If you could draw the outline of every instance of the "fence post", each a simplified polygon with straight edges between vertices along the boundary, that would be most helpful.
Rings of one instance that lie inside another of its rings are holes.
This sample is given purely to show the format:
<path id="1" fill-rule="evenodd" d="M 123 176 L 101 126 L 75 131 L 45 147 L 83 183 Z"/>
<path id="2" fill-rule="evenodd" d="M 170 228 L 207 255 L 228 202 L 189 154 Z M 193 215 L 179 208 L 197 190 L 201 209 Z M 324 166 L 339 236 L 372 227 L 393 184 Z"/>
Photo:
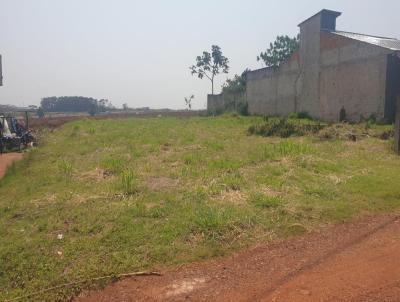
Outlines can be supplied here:
<path id="1" fill-rule="evenodd" d="M 395 127 L 395 151 L 399 156 L 400 154 L 400 95 L 398 96 L 397 97 L 396 108 Z"/>
<path id="2" fill-rule="evenodd" d="M 25 126 L 27 131 L 29 131 L 29 120 L 28 111 L 25 111 L 25 121 L 26 125 Z"/>

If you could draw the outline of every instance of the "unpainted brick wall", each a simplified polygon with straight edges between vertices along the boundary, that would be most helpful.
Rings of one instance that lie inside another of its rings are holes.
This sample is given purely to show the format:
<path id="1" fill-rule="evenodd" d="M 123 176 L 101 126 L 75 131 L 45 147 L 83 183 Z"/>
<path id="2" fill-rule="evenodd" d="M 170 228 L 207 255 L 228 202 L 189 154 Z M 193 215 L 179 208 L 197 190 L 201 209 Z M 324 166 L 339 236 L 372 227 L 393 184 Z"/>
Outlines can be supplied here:
<path id="1" fill-rule="evenodd" d="M 396 110 L 396 114 L 395 131 L 395 152 L 400 155 L 400 94 L 397 98 Z"/>

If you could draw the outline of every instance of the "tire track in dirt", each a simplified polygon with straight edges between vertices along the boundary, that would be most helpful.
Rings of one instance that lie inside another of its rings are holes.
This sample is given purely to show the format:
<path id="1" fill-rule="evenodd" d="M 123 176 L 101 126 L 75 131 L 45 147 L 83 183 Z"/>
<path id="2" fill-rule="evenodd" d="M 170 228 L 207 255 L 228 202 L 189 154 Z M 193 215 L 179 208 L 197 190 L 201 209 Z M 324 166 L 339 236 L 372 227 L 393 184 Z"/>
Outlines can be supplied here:
<path id="1" fill-rule="evenodd" d="M 258 301 L 272 301 L 276 302 L 283 301 L 371 301 L 400 301 L 400 259 L 399 255 L 400 249 L 400 222 L 396 220 L 385 223 L 372 232 L 364 235 L 353 244 L 348 245 L 342 250 L 336 250 L 317 262 L 313 263 L 290 278 L 280 283 L 276 289 L 259 297 Z"/>
<path id="2" fill-rule="evenodd" d="M 327 253 L 323 255 L 319 258 L 306 264 L 298 270 L 290 273 L 281 280 L 277 281 L 275 284 L 275 288 L 269 290 L 265 292 L 260 294 L 259 299 L 255 297 L 257 300 L 262 300 L 260 297 L 267 296 L 271 295 L 275 291 L 281 286 L 302 275 L 312 270 L 316 267 L 322 265 L 330 259 L 343 252 L 361 243 L 373 235 L 385 228 L 389 225 L 392 224 L 398 220 L 397 216 L 392 218 L 386 221 L 379 225 L 375 228 L 363 234 L 357 238 L 353 241 L 340 245 Z"/>
<path id="3" fill-rule="evenodd" d="M 322 301 L 327 302 L 346 301 L 350 302 L 361 301 L 365 302 L 376 301 L 400 301 L 400 219 L 392 214 L 374 217 L 365 217 L 351 222 L 325 228 L 317 232 L 266 246 L 260 246 L 235 254 L 228 258 L 190 264 L 174 269 L 164 269 L 162 277 L 148 277 L 127 279 L 111 285 L 101 291 L 85 293 L 75 300 L 80 302 L 123 301 L 266 301 L 283 302 Z"/>

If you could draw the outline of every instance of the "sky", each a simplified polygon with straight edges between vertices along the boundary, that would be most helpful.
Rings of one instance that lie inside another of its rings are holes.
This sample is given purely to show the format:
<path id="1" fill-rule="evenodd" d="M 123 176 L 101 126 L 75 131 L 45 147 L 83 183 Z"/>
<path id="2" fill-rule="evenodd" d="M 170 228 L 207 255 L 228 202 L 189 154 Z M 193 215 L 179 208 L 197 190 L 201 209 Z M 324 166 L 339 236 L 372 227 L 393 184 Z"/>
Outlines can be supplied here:
<path id="1" fill-rule="evenodd" d="M 219 45 L 230 62 L 230 73 L 217 76 L 215 85 L 217 93 L 226 79 L 240 73 L 247 68 L 256 69 L 263 67 L 255 58 L 279 35 L 295 36 L 298 32 L 298 24 L 324 8 L 343 12 L 337 23 L 337 29 L 346 31 L 400 38 L 399 18 L 400 0 L 384 0 L 378 1 L 350 0 L 270 0 L 162 0 L 0 0 L 0 53 L 3 58 L 3 84 L 0 88 L 0 104 L 9 104 L 21 106 L 39 105 L 41 98 L 51 96 L 83 96 L 108 99 L 119 108 L 124 102 L 134 108 L 141 107 L 181 109 L 185 107 L 184 98 L 194 94 L 193 108 L 202 109 L 206 107 L 206 95 L 211 92 L 211 83 L 206 79 L 201 80 L 190 74 L 189 67 L 195 63 L 195 58 L 205 50 L 210 51 L 212 45 Z"/>

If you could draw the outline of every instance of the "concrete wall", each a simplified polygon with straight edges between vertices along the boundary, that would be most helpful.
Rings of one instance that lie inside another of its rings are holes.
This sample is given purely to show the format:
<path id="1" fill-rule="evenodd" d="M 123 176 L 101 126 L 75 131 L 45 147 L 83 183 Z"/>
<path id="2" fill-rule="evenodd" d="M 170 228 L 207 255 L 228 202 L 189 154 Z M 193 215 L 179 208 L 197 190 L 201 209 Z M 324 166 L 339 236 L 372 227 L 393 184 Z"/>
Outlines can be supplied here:
<path id="1" fill-rule="evenodd" d="M 247 76 L 247 100 L 250 114 L 267 115 L 287 115 L 294 112 L 306 111 L 312 115 L 317 116 L 320 110 L 315 100 L 319 100 L 319 91 L 318 87 L 320 47 L 321 15 L 317 14 L 300 25 L 300 50 L 294 54 L 290 60 L 281 65 L 278 69 L 266 68 L 250 72 Z"/>
<path id="2" fill-rule="evenodd" d="M 394 144 L 395 152 L 400 155 L 400 96 L 398 96 L 396 102 L 396 108 L 395 127 L 395 131 Z"/>
<path id="3" fill-rule="evenodd" d="M 213 113 L 219 113 L 223 111 L 225 106 L 224 105 L 224 101 L 223 94 L 213 95 L 209 94 L 208 96 L 207 94 L 207 108 L 208 112 Z"/>
<path id="4" fill-rule="evenodd" d="M 380 120 L 385 118 L 387 59 L 391 51 L 380 47 L 343 37 L 319 30 L 321 21 L 317 15 L 301 25 L 301 44 L 299 54 L 277 69 L 266 68 L 250 72 L 247 78 L 247 98 L 250 114 L 267 115 L 286 115 L 292 112 L 306 111 L 313 117 L 328 121 L 338 121 L 341 108 L 345 107 L 347 119 L 354 121 L 358 121 L 363 117 L 367 118 L 374 114 Z"/>
<path id="5" fill-rule="evenodd" d="M 385 114 L 385 120 L 390 121 L 390 122 L 395 120 L 396 108 L 396 101 L 398 96 L 400 96 L 400 51 L 393 54 L 388 55 L 387 60 L 386 86 Z"/>
<path id="6" fill-rule="evenodd" d="M 320 110 L 317 102 L 320 92 L 318 87 L 319 77 L 320 51 L 320 35 L 322 22 L 321 18 L 323 17 L 319 13 L 301 24 L 300 25 L 300 66 L 302 82 L 301 91 L 298 92 L 299 101 L 296 110 L 298 112 L 306 111 L 312 116 L 318 117 Z"/>
<path id="7" fill-rule="evenodd" d="M 321 32 L 321 49 L 319 79 L 318 83 L 319 97 L 317 106 L 319 111 L 315 116 L 321 119 L 331 121 L 338 121 L 340 109 L 344 107 L 346 111 L 346 116 L 349 120 L 358 121 L 363 117 L 367 118 L 374 114 L 380 120 L 384 119 L 386 86 L 387 55 L 391 52 L 383 48 L 349 39 L 325 32 Z"/>
<path id="8" fill-rule="evenodd" d="M 290 60 L 276 69 L 272 68 L 265 68 L 248 73 L 247 78 L 246 96 L 248 104 L 248 110 L 250 114 L 259 115 L 286 115 L 295 111 L 296 93 L 298 87 L 299 71 L 298 53 L 295 53 Z"/>
<path id="9" fill-rule="evenodd" d="M 207 100 L 207 109 L 209 113 L 214 114 L 219 114 L 226 111 L 235 112 L 239 111 L 244 114 L 246 110 L 245 108 L 246 102 L 246 95 L 242 93 L 223 93 L 216 95 L 208 95 Z"/>

